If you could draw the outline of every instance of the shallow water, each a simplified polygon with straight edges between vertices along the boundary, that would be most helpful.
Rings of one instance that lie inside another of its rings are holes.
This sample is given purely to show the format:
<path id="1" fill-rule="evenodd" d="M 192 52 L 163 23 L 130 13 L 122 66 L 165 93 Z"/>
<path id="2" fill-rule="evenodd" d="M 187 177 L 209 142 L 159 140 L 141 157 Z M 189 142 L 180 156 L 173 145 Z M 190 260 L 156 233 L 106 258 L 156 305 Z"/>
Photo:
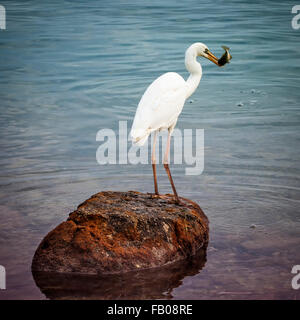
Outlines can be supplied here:
<path id="1" fill-rule="evenodd" d="M 221 69 L 206 61 L 201 60 L 204 74 L 199 88 L 185 106 L 177 124 L 178 128 L 203 128 L 205 132 L 205 168 L 201 176 L 185 176 L 185 165 L 170 165 L 179 194 L 198 202 L 210 220 L 210 241 L 204 266 L 181 273 L 167 288 L 148 288 L 144 297 L 187 299 L 266 299 L 300 299 L 299 292 L 291 288 L 292 266 L 300 263 L 299 240 L 300 216 L 300 154 L 299 150 L 300 134 L 300 32 L 291 28 L 291 9 L 295 2 L 254 1 L 247 3 L 240 1 L 187 1 L 179 3 L 172 1 L 152 1 L 150 5 L 139 1 L 47 1 L 1 1 L 7 11 L 7 30 L 0 32 L 0 159 L 1 167 L 0 222 L 0 264 L 7 268 L 7 290 L 0 290 L 0 299 L 45 299 L 46 295 L 36 285 L 30 270 L 32 256 L 43 236 L 60 222 L 86 198 L 101 190 L 125 190 L 153 191 L 151 165 L 98 165 L 95 156 L 99 143 L 94 139 L 98 130 L 104 128 L 117 129 L 119 120 L 127 120 L 130 126 L 138 102 L 144 90 L 151 81 L 164 72 L 175 71 L 187 77 L 183 61 L 185 50 L 192 42 L 202 41 L 219 57 L 223 52 L 220 46 L 224 44 L 230 47 L 233 58 L 229 65 Z M 159 168 L 159 186 L 161 192 L 171 192 L 165 172 Z M 96 285 L 96 293 L 89 292 L 91 297 L 103 297 Z M 115 292 L 111 296 L 126 298 L 126 294 Z"/>

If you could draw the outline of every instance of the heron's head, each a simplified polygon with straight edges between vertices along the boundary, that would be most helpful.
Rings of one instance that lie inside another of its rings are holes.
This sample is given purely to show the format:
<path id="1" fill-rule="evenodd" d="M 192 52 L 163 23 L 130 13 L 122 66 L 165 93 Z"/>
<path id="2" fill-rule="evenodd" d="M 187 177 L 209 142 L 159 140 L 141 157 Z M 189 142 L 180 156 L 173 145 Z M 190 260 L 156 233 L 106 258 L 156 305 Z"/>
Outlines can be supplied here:
<path id="1" fill-rule="evenodd" d="M 217 65 L 220 66 L 218 62 L 218 58 L 211 52 L 205 44 L 201 43 L 195 43 L 195 49 L 197 53 L 197 56 L 201 56 L 211 61 Z"/>

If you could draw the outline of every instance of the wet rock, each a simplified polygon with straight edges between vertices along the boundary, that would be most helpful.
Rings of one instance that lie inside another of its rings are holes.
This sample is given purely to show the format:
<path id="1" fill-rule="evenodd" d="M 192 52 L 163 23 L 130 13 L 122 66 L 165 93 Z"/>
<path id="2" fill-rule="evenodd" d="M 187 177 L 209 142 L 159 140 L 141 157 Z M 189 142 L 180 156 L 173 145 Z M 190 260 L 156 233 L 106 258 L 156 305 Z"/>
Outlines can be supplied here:
<path id="1" fill-rule="evenodd" d="M 193 255 L 201 248 L 206 248 L 208 243 L 208 219 L 198 205 L 190 200 L 180 197 L 181 205 L 174 204 L 173 195 L 163 195 L 157 197 L 133 191 L 125 192 L 108 192 L 99 192 L 78 206 L 77 210 L 71 213 L 66 221 L 61 223 L 44 238 L 35 253 L 32 264 L 33 273 L 39 271 L 48 272 L 92 274 L 104 274 L 119 273 L 142 269 L 157 267 L 181 260 Z"/>
<path id="2" fill-rule="evenodd" d="M 34 272 L 33 275 L 35 281 L 40 290 L 49 299 L 69 300 L 72 299 L 106 300 L 117 299 L 171 299 L 173 289 L 179 287 L 185 277 L 193 276 L 199 273 L 204 266 L 206 261 L 206 249 L 199 249 L 196 254 L 182 261 L 178 261 L 159 268 L 145 269 L 116 274 L 97 275 L 81 274 L 68 274 L 48 272 Z"/>

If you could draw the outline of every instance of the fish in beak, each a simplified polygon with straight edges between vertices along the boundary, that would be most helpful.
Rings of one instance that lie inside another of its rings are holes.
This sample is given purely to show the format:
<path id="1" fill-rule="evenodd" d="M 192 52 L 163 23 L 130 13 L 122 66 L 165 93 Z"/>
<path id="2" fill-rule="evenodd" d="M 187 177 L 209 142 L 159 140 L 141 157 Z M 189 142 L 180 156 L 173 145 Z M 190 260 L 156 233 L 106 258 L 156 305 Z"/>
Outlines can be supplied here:
<path id="1" fill-rule="evenodd" d="M 232 57 L 229 52 L 229 49 L 231 49 L 225 46 L 222 46 L 222 47 L 225 51 L 224 53 L 218 61 L 218 65 L 220 66 L 224 66 L 225 64 L 229 63 L 229 62 L 232 58 Z"/>

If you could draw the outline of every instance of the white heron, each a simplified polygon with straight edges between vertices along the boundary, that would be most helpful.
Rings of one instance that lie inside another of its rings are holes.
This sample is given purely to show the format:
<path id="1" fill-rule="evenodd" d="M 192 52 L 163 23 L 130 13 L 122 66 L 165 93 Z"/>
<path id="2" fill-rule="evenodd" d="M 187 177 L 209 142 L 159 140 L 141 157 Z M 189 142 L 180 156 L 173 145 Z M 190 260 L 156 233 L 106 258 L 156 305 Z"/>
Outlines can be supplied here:
<path id="1" fill-rule="evenodd" d="M 190 74 L 186 82 L 178 73 L 172 72 L 165 73 L 152 82 L 143 95 L 138 105 L 130 134 L 134 144 L 141 146 L 145 143 L 151 133 L 154 132 L 151 162 L 153 170 L 155 195 L 159 196 L 156 173 L 156 166 L 155 149 L 157 133 L 163 129 L 167 129 L 168 133 L 167 144 L 164 156 L 163 163 L 172 187 L 176 203 L 180 203 L 179 199 L 171 174 L 168 163 L 168 158 L 170 149 L 171 135 L 185 102 L 194 92 L 198 86 L 202 76 L 202 68 L 200 64 L 197 60 L 198 56 L 204 57 L 221 67 L 216 56 L 212 54 L 206 45 L 198 42 L 193 44 L 186 50 L 185 57 L 185 65 Z"/>

